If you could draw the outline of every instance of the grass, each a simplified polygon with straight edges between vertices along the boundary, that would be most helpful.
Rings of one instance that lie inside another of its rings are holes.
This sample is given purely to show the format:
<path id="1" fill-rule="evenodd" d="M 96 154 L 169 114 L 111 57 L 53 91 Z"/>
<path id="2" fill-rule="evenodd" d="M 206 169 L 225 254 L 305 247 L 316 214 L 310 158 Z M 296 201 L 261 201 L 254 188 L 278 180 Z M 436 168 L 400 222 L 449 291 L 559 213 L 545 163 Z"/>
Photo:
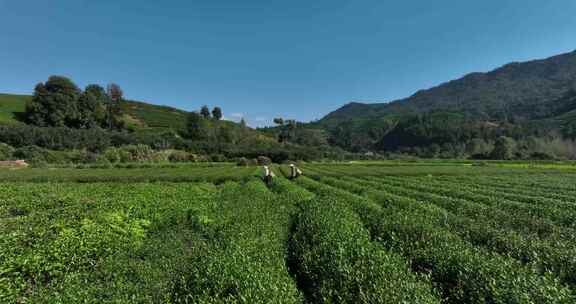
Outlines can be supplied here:
<path id="1" fill-rule="evenodd" d="M 16 117 L 19 113 L 23 113 L 25 109 L 25 105 L 31 97 L 26 95 L 0 94 L 0 123 L 8 123 L 12 124 L 16 123 L 20 123 Z"/>
<path id="2" fill-rule="evenodd" d="M 166 106 L 162 106 L 136 101 L 126 101 L 124 109 L 129 115 L 142 123 L 145 129 L 174 129 L 179 130 L 185 127 L 187 111 L 185 111 Z"/>

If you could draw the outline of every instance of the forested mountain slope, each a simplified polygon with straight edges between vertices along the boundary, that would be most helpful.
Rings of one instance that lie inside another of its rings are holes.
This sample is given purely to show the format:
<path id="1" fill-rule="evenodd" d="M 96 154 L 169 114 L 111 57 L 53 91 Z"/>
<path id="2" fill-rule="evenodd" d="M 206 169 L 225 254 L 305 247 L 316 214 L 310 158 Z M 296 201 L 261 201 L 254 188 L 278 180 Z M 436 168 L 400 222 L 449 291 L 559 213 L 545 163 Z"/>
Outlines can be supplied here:
<path id="1" fill-rule="evenodd" d="M 556 102 L 571 90 L 576 88 L 576 51 L 541 60 L 537 60 L 521 63 L 511 63 L 488 73 L 472 73 L 459 79 L 448 82 L 427 90 L 422 90 L 407 98 L 387 103 L 374 104 L 350 103 L 328 115 L 320 121 L 327 123 L 355 118 L 374 118 L 386 115 L 429 112 L 434 110 L 453 111 L 476 117 L 487 119 L 505 119 L 511 116 L 518 118 L 531 119 L 541 118 L 556 114 L 557 110 L 572 110 L 563 108 L 565 105 Z"/>
<path id="2" fill-rule="evenodd" d="M 427 90 L 422 90 L 407 98 L 387 103 L 368 104 L 352 102 L 329 114 L 319 121 L 311 124 L 311 127 L 329 130 L 331 142 L 348 150 L 359 151 L 373 150 L 382 151 L 406 151 L 427 156 L 433 156 L 446 151 L 452 156 L 462 155 L 471 142 L 480 142 L 489 147 L 494 144 L 497 138 L 504 136 L 520 141 L 537 138 L 540 143 L 552 140 L 573 140 L 576 136 L 576 51 L 540 60 L 518 63 L 511 63 L 488 73 L 474 73 Z M 469 150 L 467 154 L 476 153 Z"/>

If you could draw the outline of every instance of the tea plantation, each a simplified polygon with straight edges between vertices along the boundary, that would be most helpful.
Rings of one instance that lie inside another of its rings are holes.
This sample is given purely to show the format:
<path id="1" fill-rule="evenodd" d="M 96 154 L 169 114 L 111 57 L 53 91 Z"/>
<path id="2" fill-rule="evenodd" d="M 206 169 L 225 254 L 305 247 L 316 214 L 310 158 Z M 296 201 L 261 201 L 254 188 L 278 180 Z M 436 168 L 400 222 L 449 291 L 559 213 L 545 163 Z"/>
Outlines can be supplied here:
<path id="1" fill-rule="evenodd" d="M 335 163 L 301 165 L 304 175 L 292 180 L 288 179 L 288 166 L 272 166 L 277 176 L 268 186 L 260 179 L 261 169 L 257 167 L 215 166 L 182 166 L 171 168 L 71 168 L 0 170 L 0 303 L 576 303 L 576 171 L 571 164 L 552 166 L 508 166 L 502 163 L 475 166 L 468 164 Z"/>

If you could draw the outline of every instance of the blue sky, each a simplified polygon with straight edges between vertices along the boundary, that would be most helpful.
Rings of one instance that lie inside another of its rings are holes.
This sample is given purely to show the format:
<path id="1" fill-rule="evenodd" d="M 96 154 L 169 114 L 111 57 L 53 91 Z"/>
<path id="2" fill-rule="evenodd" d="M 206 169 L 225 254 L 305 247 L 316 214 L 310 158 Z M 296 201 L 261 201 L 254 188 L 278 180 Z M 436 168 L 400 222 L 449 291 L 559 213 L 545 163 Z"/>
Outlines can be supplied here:
<path id="1" fill-rule="evenodd" d="M 168 1 L 56 0 L 50 1 L 0 0 L 0 92 L 30 93 L 35 84 L 54 74 L 70 76 L 79 86 L 95 83 L 117 82 L 122 86 L 127 97 L 192 110 L 204 104 L 222 106 L 226 117 L 237 119 L 243 115 L 252 126 L 263 125 L 278 116 L 306 121 L 317 119 L 350 101 L 384 102 L 408 96 L 417 91 L 475 71 L 487 71 L 509 62 L 542 58 L 576 49 L 576 0 L 545 1 L 539 0 L 449 0 L 435 1 L 415 0 L 393 1 L 379 0 L 353 1 L 331 0 L 301 1 L 256 0 Z"/>

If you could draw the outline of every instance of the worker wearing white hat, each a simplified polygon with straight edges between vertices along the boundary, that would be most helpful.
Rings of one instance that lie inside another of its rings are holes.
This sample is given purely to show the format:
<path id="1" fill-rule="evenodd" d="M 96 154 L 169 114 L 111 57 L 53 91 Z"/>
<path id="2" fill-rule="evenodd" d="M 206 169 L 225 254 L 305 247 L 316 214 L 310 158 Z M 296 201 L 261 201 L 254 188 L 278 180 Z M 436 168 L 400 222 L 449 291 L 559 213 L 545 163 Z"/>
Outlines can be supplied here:
<path id="1" fill-rule="evenodd" d="M 290 178 L 293 179 L 297 178 L 298 176 L 302 175 L 302 171 L 293 164 L 290 164 L 291 171 Z"/>
<path id="2" fill-rule="evenodd" d="M 264 166 L 264 177 L 263 179 L 266 184 L 270 184 L 275 176 L 274 172 L 267 166 Z"/>

